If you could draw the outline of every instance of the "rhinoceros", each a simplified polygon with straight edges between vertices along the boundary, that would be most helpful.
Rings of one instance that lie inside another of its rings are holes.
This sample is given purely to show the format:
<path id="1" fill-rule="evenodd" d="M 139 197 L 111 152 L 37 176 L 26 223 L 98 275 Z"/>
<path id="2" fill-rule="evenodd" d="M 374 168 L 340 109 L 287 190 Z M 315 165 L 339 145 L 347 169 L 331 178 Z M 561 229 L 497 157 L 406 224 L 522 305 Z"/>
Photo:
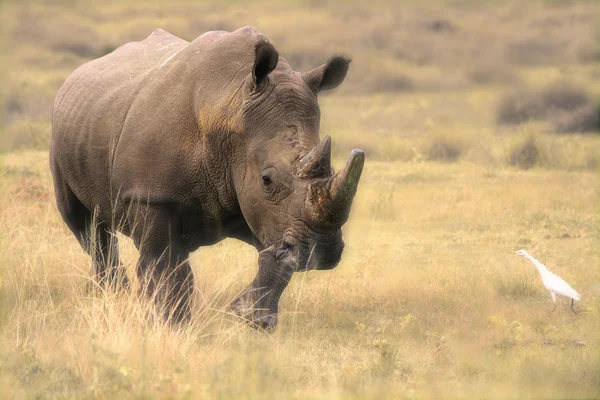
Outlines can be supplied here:
<path id="1" fill-rule="evenodd" d="M 348 216 L 365 161 L 364 151 L 353 150 L 344 168 L 336 173 L 331 166 L 331 139 L 319 139 L 320 115 L 317 93 L 340 86 L 347 73 L 350 60 L 336 55 L 326 63 L 306 73 L 295 72 L 265 36 L 251 26 L 231 32 L 211 31 L 189 42 L 158 28 L 143 41 L 126 43 L 111 53 L 78 67 L 66 80 L 57 94 L 53 110 L 50 161 L 59 213 L 84 249 L 92 256 L 93 274 L 99 284 L 125 288 L 130 284 L 118 256 L 117 231 L 132 238 L 140 254 L 136 275 L 167 319 L 177 323 L 190 319 L 193 277 L 188 258 L 192 251 L 232 237 L 254 245 L 259 252 L 258 272 L 253 282 L 231 303 L 234 310 L 260 328 L 270 329 L 276 326 L 279 299 L 295 271 L 333 268 L 339 263 L 344 246 L 341 229 Z"/>

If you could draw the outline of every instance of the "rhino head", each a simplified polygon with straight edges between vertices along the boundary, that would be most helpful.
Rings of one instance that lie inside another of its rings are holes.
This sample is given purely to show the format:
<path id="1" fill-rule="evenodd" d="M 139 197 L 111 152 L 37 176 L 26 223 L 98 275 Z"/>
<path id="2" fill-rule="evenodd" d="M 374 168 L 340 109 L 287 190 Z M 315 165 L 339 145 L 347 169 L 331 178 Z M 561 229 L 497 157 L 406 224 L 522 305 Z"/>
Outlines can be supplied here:
<path id="1" fill-rule="evenodd" d="M 284 60 L 278 61 L 277 53 L 272 46 L 266 45 L 259 49 L 251 78 L 249 97 L 244 104 L 245 119 L 249 140 L 243 182 L 238 193 L 240 208 L 252 232 L 265 248 L 273 246 L 277 260 L 293 265 L 295 270 L 316 269 L 331 269 L 339 263 L 344 245 L 340 229 L 347 219 L 360 177 L 364 162 L 364 153 L 360 150 L 353 150 L 344 168 L 335 174 L 331 165 L 331 140 L 329 136 L 320 141 L 319 134 L 320 114 L 317 95 L 320 91 L 335 88 L 344 81 L 350 61 L 342 57 L 334 57 L 326 64 L 304 74 L 294 72 Z"/>
<path id="2" fill-rule="evenodd" d="M 362 150 L 353 150 L 343 169 L 335 173 L 331 164 L 331 140 L 328 135 L 321 140 L 319 135 L 320 113 L 317 96 L 319 92 L 337 87 L 345 79 L 350 60 L 343 57 L 334 57 L 327 63 L 306 73 L 294 72 L 269 42 L 257 47 L 253 67 L 242 89 L 244 93 L 242 122 L 244 133 L 244 153 L 238 157 L 239 166 L 235 185 L 240 209 L 251 231 L 263 249 L 259 258 L 259 274 L 247 291 L 263 289 L 260 307 L 264 311 L 263 326 L 272 326 L 277 321 L 272 318 L 276 313 L 279 296 L 289 281 L 292 272 L 310 269 L 332 269 L 339 263 L 344 246 L 341 227 L 347 220 L 363 167 L 365 156 Z"/>

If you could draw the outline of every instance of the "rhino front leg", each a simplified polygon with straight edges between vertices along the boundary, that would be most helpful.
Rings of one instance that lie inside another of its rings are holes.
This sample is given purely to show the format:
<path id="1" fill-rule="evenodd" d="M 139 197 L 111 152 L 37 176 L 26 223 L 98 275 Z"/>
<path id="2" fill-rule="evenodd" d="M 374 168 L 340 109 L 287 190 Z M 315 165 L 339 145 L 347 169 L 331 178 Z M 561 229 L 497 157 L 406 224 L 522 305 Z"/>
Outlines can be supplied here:
<path id="1" fill-rule="evenodd" d="M 192 271 L 189 263 L 185 256 L 183 261 L 179 261 L 179 258 L 161 257 L 156 258 L 148 255 L 144 255 L 140 257 L 137 268 L 138 276 L 142 284 L 143 290 L 148 298 L 153 299 L 159 312 L 162 313 L 166 321 L 176 324 L 189 321 L 191 317 L 191 298 L 193 293 L 194 281 Z"/>
<path id="2" fill-rule="evenodd" d="M 288 264 L 278 261 L 275 255 L 275 248 L 272 246 L 259 253 L 258 268 L 259 266 L 257 275 L 253 281 L 231 305 L 236 314 L 245 317 L 254 327 L 266 330 L 273 330 L 277 324 L 278 303 L 283 292 L 289 283 L 294 272 L 293 267 Z"/>
<path id="3" fill-rule="evenodd" d="M 187 321 L 191 318 L 191 301 L 194 285 L 192 270 L 188 261 L 189 253 L 184 247 L 179 239 L 180 226 L 178 217 L 170 213 L 168 209 L 156 208 L 146 205 L 142 215 L 144 224 L 138 224 L 138 229 L 133 233 L 134 241 L 140 253 L 140 258 L 137 265 L 137 275 L 140 280 L 142 293 L 155 302 L 158 311 L 164 315 L 165 320 L 171 323 L 179 323 Z"/>

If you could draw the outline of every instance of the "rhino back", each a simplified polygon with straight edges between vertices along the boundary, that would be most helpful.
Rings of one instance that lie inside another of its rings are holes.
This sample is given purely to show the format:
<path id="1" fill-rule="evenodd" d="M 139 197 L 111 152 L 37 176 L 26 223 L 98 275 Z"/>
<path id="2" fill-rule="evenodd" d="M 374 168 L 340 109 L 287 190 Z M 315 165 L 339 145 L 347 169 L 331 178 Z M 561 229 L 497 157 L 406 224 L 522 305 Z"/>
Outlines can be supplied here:
<path id="1" fill-rule="evenodd" d="M 127 43 L 108 55 L 83 65 L 73 72 L 61 87 L 55 101 L 53 113 L 53 132 L 51 148 L 52 159 L 51 163 L 53 168 L 59 168 L 63 177 L 71 189 L 87 208 L 92 209 L 96 205 L 102 206 L 110 202 L 111 177 L 114 154 L 130 110 L 153 70 L 176 52 L 185 47 L 189 43 L 161 30 L 156 30 L 143 41 Z"/>
<path id="2" fill-rule="evenodd" d="M 231 186 L 230 164 L 237 158 L 231 146 L 230 133 L 235 131 L 240 139 L 243 128 L 240 123 L 243 101 L 241 89 L 250 73 L 253 65 L 256 43 L 264 38 L 255 28 L 246 27 L 233 32 L 218 31 L 205 33 L 170 56 L 160 60 L 147 74 L 129 110 L 115 151 L 113 177 L 113 184 L 118 185 L 121 197 L 126 200 L 134 198 L 149 199 L 155 202 L 167 202 L 183 204 L 208 211 L 217 218 L 222 217 L 224 212 L 237 212 L 237 200 L 233 199 L 235 193 Z"/>
<path id="3" fill-rule="evenodd" d="M 92 209 L 97 206 L 109 211 L 114 205 L 114 199 L 140 198 L 160 202 L 182 203 L 212 209 L 216 215 L 221 205 L 229 200 L 228 210 L 238 207 L 223 179 L 226 175 L 228 159 L 236 158 L 222 145 L 229 142 L 222 139 L 221 132 L 227 129 L 241 131 L 232 115 L 242 108 L 241 89 L 252 68 L 256 43 L 266 39 L 254 28 L 246 27 L 233 32 L 208 32 L 190 43 L 159 29 L 142 41 L 125 44 L 110 54 L 81 66 L 63 84 L 56 99 L 53 115 L 52 165 L 59 169 L 68 185 L 87 208 Z M 208 176 L 212 171 L 223 176 Z M 215 125 L 225 129 L 213 129 Z"/>

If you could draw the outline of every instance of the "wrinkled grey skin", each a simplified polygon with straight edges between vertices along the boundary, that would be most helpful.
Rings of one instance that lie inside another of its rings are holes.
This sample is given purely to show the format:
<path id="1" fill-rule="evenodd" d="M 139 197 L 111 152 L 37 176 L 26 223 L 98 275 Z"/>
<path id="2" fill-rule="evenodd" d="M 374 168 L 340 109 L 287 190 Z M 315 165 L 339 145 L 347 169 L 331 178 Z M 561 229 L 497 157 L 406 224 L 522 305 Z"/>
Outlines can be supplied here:
<path id="1" fill-rule="evenodd" d="M 233 32 L 208 32 L 190 43 L 159 29 L 142 41 L 125 44 L 112 53 L 81 66 L 66 80 L 55 99 L 50 160 L 59 212 L 85 250 L 92 255 L 96 278 L 101 284 L 128 285 L 128 281 L 118 257 L 116 230 L 131 237 L 141 254 L 136 273 L 148 286 L 148 293 L 164 306 L 165 316 L 176 322 L 189 318 L 193 278 L 188 258 L 192 251 L 230 236 L 252 244 L 260 251 L 258 276 L 231 306 L 263 329 L 275 327 L 278 300 L 294 272 L 309 269 L 329 269 L 338 265 L 344 245 L 340 228 L 347 219 L 364 161 L 363 151 L 354 150 L 344 169 L 334 175 L 330 163 L 330 139 L 319 139 L 320 116 L 317 93 L 337 86 L 344 80 L 350 60 L 335 56 L 326 64 L 304 74 L 293 71 L 270 42 L 254 28 L 246 27 Z"/>

